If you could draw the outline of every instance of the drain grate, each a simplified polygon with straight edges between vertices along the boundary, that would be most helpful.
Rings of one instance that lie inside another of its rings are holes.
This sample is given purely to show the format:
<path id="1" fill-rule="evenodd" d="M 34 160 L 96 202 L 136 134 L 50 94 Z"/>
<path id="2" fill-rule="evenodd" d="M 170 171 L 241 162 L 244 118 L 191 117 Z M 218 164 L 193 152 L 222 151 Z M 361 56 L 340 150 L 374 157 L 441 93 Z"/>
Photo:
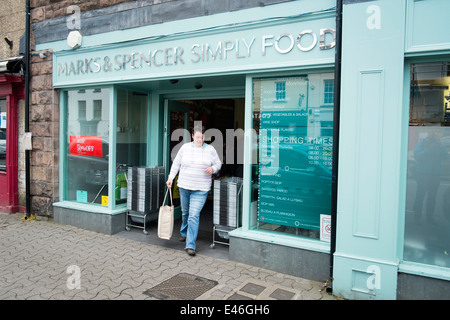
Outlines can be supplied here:
<path id="1" fill-rule="evenodd" d="M 153 287 L 143 292 L 151 297 L 153 297 L 162 300 L 183 300 L 194 299 L 211 289 L 218 284 L 218 282 L 191 274 L 182 273 L 172 277 Z"/>

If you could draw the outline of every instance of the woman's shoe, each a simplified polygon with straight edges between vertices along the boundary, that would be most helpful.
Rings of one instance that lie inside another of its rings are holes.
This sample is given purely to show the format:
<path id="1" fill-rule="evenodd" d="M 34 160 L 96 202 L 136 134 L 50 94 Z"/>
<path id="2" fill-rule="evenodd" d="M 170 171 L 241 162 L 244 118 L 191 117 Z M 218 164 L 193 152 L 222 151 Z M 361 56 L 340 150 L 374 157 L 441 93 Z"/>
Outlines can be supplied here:
<path id="1" fill-rule="evenodd" d="M 195 250 L 190 248 L 187 248 L 186 251 L 190 256 L 195 256 L 196 254 Z"/>

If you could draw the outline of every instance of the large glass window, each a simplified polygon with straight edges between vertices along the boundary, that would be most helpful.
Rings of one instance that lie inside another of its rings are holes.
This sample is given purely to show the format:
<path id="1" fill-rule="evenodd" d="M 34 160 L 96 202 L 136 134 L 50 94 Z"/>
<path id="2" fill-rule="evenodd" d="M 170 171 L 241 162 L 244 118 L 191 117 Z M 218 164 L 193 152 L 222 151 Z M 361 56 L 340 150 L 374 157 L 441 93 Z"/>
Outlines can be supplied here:
<path id="1" fill-rule="evenodd" d="M 331 175 L 333 138 L 332 140 L 333 109 L 323 104 L 332 102 L 332 89 L 330 81 L 334 79 L 333 73 L 320 73 L 289 77 L 253 79 L 253 123 L 254 143 L 252 171 L 252 205 L 251 228 L 273 232 L 287 233 L 319 239 L 321 219 L 329 219 L 331 212 Z M 283 96 L 281 101 L 281 91 Z"/>
<path id="2" fill-rule="evenodd" d="M 6 172 L 6 143 L 7 139 L 6 132 L 7 124 L 6 126 L 7 112 L 7 102 L 6 98 L 2 97 L 0 97 L 0 171 L 2 172 Z"/>
<path id="3" fill-rule="evenodd" d="M 94 203 L 101 204 L 107 202 L 108 192 L 108 171 L 109 149 L 109 121 L 110 99 L 110 89 L 106 88 L 99 88 L 95 89 L 90 89 L 70 90 L 67 94 L 67 131 L 68 153 L 67 184 L 68 182 L 68 200 L 84 203 Z"/>
<path id="4" fill-rule="evenodd" d="M 450 267 L 450 132 L 450 63 L 434 63 L 432 64 L 415 64 L 411 66 L 411 76 L 408 157 L 406 199 L 406 211 L 404 253 L 404 260 L 446 267 Z"/>

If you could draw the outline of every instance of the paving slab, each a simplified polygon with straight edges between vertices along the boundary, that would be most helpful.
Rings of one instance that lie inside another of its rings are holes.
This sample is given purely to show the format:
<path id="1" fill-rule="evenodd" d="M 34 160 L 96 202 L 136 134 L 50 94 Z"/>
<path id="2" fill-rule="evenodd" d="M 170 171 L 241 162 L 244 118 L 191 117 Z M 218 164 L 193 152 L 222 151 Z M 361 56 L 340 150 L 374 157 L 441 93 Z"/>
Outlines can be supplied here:
<path id="1" fill-rule="evenodd" d="M 42 218 L 22 221 L 23 214 L 14 214 L 0 213 L 0 300 L 157 300 L 157 296 L 144 293 L 149 290 L 174 277 L 184 274 L 201 279 L 207 279 L 213 286 L 195 297 L 196 300 L 263 300 L 334 300 L 337 299 L 324 291 L 322 283 L 240 263 L 197 253 L 195 257 L 188 256 L 183 250 L 165 247 L 112 235 L 108 235 L 56 223 L 52 219 Z"/>

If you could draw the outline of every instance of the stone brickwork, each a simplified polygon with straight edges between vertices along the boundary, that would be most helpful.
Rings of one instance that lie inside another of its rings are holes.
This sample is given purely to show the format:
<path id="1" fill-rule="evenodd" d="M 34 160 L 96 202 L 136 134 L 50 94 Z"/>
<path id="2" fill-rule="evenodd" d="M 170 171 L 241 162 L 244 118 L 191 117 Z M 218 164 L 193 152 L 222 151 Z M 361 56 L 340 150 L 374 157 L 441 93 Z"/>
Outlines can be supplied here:
<path id="1" fill-rule="evenodd" d="M 66 39 L 69 32 L 66 19 L 68 6 L 73 5 L 79 6 L 81 13 L 81 32 L 84 36 L 126 29 L 155 24 L 217 14 L 227 12 L 232 12 L 245 9 L 270 5 L 278 3 L 287 2 L 292 0 L 169 0 L 139 0 L 131 1 L 115 0 L 89 1 L 71 0 L 56 0 L 52 1 L 34 0 L 35 5 L 32 11 L 32 21 L 37 43 L 42 43 Z"/>
<path id="2" fill-rule="evenodd" d="M 0 60 L 15 56 L 19 56 L 20 37 L 24 35 L 25 31 L 25 0 L 2 0 L 0 7 Z M 11 48 L 4 39 L 5 38 L 13 42 Z"/>
<path id="3" fill-rule="evenodd" d="M 47 53 L 45 58 L 41 58 L 36 52 L 32 57 L 31 62 L 31 70 L 32 76 L 30 84 L 30 105 L 29 112 L 30 130 L 33 136 L 32 141 L 32 148 L 30 159 L 31 171 L 31 185 L 30 189 L 31 197 L 31 212 L 34 214 L 48 216 L 53 215 L 52 203 L 58 201 L 59 189 L 59 179 L 58 175 L 59 159 L 59 92 L 52 87 L 52 55 Z"/>
<path id="4" fill-rule="evenodd" d="M 33 51 L 35 47 L 35 37 L 32 29 L 31 42 L 32 57 L 31 62 L 30 103 L 29 117 L 30 123 L 30 130 L 33 136 L 32 141 L 32 149 L 30 157 L 31 173 L 31 213 L 43 216 L 53 216 L 53 211 L 52 203 L 59 201 L 59 113 L 59 91 L 53 88 L 52 81 L 52 54 L 46 52 L 44 59 L 39 56 L 39 52 Z M 67 8 L 71 5 L 78 5 L 83 12 L 119 4 L 130 0 L 31 0 L 31 23 L 44 22 L 59 18 L 64 25 L 66 20 L 61 18 L 67 16 Z"/>
<path id="5" fill-rule="evenodd" d="M 235 299 L 256 300 L 337 300 L 333 296 L 326 293 L 321 282 L 301 278 L 228 260 L 214 258 L 201 253 L 192 258 L 185 253 L 183 243 L 178 242 L 172 247 L 165 247 L 149 243 L 131 240 L 121 236 L 112 236 L 55 223 L 50 223 L 41 218 L 27 222 L 18 221 L 16 216 L 0 213 L 0 246 L 2 250 L 0 257 L 0 273 L 2 277 L 0 300 L 99 300 L 155 300 L 145 292 L 169 279 L 183 273 L 217 282 L 217 285 L 197 298 L 197 300 L 231 300 Z M 80 288 L 75 290 L 68 285 L 71 274 L 67 272 L 69 266 L 77 266 L 81 269 Z M 177 308 L 173 318 L 178 318 L 180 312 Z M 176 291 L 181 292 L 185 287 L 180 286 Z M 270 309 L 270 315 L 275 314 L 275 310 Z"/>
<path id="6" fill-rule="evenodd" d="M 61 17 L 67 15 L 67 8 L 72 5 L 77 5 L 80 9 L 81 12 L 87 12 L 93 10 L 111 6 L 126 2 L 130 2 L 130 0 L 62 0 L 31 0 L 30 4 L 32 8 L 32 22 L 34 23 L 55 18 Z M 154 1 L 145 1 L 148 2 L 161 2 L 161 0 L 156 0 Z"/>

